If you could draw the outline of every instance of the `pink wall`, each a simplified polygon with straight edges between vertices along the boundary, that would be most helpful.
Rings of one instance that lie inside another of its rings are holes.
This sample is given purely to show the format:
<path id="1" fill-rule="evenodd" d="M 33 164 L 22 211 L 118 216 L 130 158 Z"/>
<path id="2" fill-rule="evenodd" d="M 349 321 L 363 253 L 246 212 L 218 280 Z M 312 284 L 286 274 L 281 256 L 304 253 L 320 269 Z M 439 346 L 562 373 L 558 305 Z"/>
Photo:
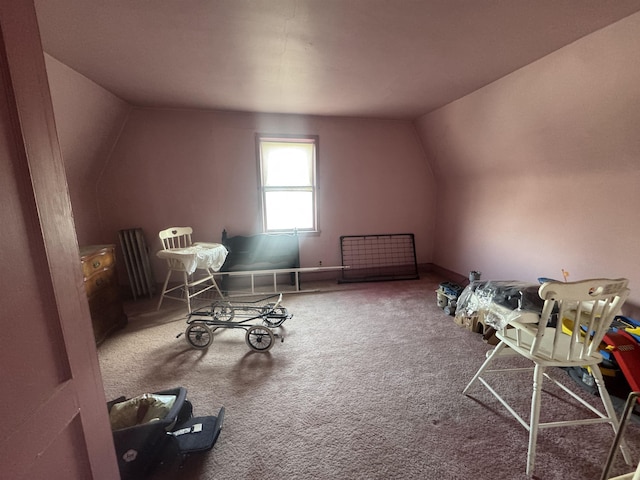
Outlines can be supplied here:
<path id="1" fill-rule="evenodd" d="M 640 72 L 640 14 L 636 14 L 572 44 L 462 99 L 420 118 L 416 124 L 438 180 L 437 209 L 433 263 L 462 274 L 472 269 L 483 271 L 483 278 L 534 280 L 539 276 L 560 277 L 563 268 L 570 272 L 570 280 L 596 276 L 621 276 L 631 279 L 632 301 L 640 301 L 640 214 Z"/>
<path id="2" fill-rule="evenodd" d="M 79 245 L 114 242 L 106 238 L 98 215 L 96 189 L 101 180 L 103 169 L 130 109 L 129 105 L 94 83 L 45 53 L 45 61 L 51 92 L 57 129 L 69 187 Z"/>
<path id="3" fill-rule="evenodd" d="M 55 112 L 80 243 L 117 243 L 117 230 L 142 226 L 153 251 L 158 250 L 157 231 L 172 225 L 193 225 L 197 240 L 218 240 L 223 227 L 233 235 L 258 231 L 257 186 L 254 133 L 311 133 L 320 135 L 320 235 L 303 239 L 302 265 L 339 264 L 339 235 L 413 231 L 416 236 L 419 263 L 433 263 L 463 274 L 476 268 L 487 278 L 535 280 L 539 276 L 558 276 L 564 267 L 574 279 L 600 275 L 629 277 L 633 286 L 640 284 L 638 239 L 640 223 L 635 211 L 640 204 L 640 134 L 640 65 L 634 61 L 640 44 L 640 14 L 636 14 L 589 36 L 415 122 L 417 133 L 410 122 L 283 115 L 262 115 L 180 110 L 131 109 L 128 105 L 51 57 L 46 56 Z M 157 278 L 164 274 L 164 266 L 152 255 Z M 640 293 L 631 293 L 638 302 Z"/>
<path id="4" fill-rule="evenodd" d="M 431 261 L 434 216 L 435 184 L 412 122 L 280 115 L 265 115 L 184 110 L 137 109 L 133 110 L 105 169 L 98 190 L 99 206 L 107 234 L 114 239 L 119 229 L 141 227 L 154 254 L 160 247 L 157 232 L 171 226 L 188 225 L 194 227 L 195 241 L 219 241 L 223 228 L 232 235 L 258 233 L 259 225 L 255 132 L 274 133 L 302 133 L 319 135 L 319 205 L 321 234 L 301 238 L 301 264 L 305 266 L 340 264 L 339 235 L 415 232 L 418 261 L 424 264 Z M 156 280 L 163 278 L 166 267 L 151 254 Z"/>

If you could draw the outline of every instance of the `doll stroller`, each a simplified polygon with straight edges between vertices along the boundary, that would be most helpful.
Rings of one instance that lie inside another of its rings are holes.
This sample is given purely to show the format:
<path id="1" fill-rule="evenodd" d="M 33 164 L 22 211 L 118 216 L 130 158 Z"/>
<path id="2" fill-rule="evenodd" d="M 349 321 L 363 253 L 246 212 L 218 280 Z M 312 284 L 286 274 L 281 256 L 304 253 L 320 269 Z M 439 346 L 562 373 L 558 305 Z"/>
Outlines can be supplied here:
<path id="1" fill-rule="evenodd" d="M 153 473 L 159 466 L 178 463 L 182 465 L 188 454 L 210 450 L 216 442 L 222 427 L 224 416 L 224 406 L 216 416 L 193 417 L 193 408 L 191 402 L 186 398 L 187 392 L 185 388 L 179 387 L 150 394 L 145 394 L 129 399 L 122 397 L 107 403 L 121 480 L 142 479 Z"/>

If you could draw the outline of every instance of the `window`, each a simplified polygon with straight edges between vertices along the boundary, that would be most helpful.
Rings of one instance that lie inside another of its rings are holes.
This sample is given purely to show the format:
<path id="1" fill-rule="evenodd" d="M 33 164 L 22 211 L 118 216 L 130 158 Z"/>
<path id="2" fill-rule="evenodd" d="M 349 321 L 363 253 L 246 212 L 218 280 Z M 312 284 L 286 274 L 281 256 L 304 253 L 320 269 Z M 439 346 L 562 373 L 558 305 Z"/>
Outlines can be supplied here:
<path id="1" fill-rule="evenodd" d="M 317 231 L 317 181 L 316 170 L 318 143 L 318 136 L 299 136 L 257 135 L 261 205 L 264 232 L 290 231 Z"/>

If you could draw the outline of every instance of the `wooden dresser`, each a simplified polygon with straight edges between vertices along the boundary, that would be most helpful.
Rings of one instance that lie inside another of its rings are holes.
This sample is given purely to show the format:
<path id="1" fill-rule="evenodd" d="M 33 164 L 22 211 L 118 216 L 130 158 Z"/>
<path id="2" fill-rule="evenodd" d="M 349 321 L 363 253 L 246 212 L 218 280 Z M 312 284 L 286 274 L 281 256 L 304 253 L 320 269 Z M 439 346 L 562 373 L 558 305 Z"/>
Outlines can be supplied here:
<path id="1" fill-rule="evenodd" d="M 88 299 L 96 343 L 100 343 L 111 333 L 116 329 L 124 327 L 127 323 L 127 318 L 124 311 L 115 266 L 115 245 L 93 245 L 80 247 L 80 252 L 85 289 Z"/>

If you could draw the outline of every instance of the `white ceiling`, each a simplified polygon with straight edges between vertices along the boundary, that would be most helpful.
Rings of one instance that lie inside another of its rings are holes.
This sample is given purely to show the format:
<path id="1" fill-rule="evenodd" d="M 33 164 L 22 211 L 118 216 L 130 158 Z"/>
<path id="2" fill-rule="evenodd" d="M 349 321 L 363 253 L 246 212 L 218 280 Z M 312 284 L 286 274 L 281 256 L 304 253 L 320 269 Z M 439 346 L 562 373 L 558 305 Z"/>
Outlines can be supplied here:
<path id="1" fill-rule="evenodd" d="M 639 0 L 35 0 L 43 44 L 47 53 L 133 105 L 165 107 L 391 118 L 415 118 L 461 97 L 596 30 L 640 10 Z"/>

